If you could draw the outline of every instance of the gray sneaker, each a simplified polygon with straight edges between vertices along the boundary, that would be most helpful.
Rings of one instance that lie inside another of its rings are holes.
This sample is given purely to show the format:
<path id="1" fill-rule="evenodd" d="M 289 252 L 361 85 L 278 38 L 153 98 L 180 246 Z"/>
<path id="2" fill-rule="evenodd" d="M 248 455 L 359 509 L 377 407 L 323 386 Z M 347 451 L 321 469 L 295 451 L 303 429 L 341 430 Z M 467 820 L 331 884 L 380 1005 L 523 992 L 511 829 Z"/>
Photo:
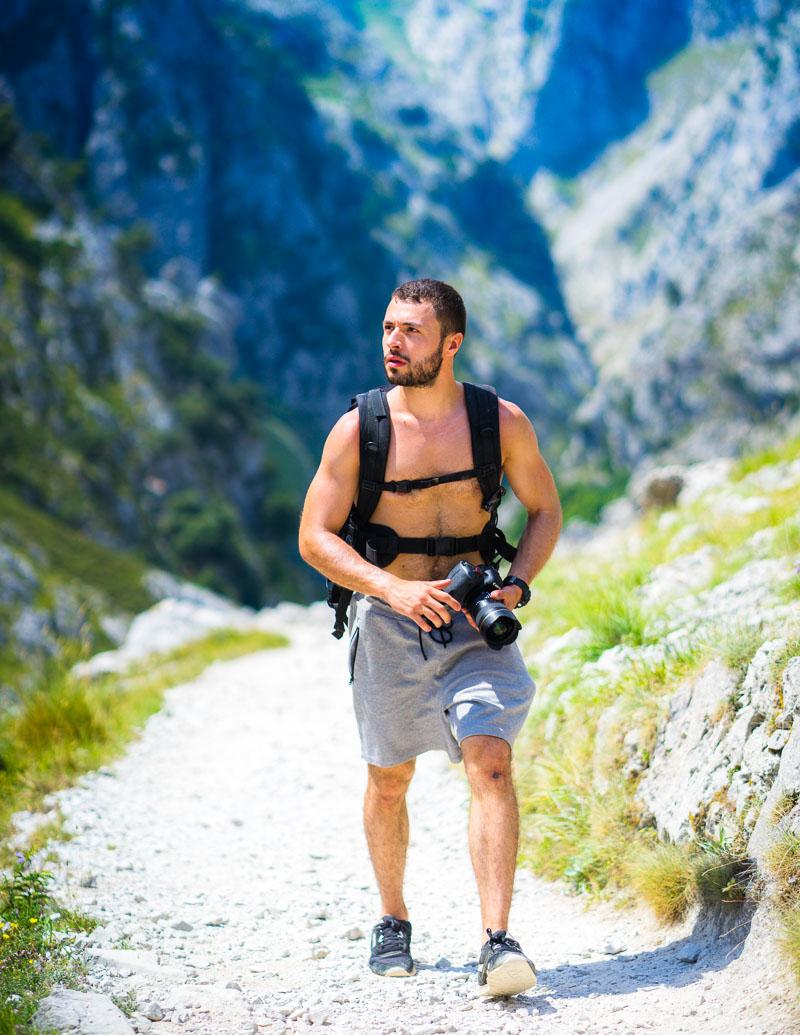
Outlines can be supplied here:
<path id="1" fill-rule="evenodd" d="M 410 922 L 387 914 L 373 929 L 371 943 L 370 969 L 379 976 L 396 977 L 407 977 L 416 974 L 416 968 L 410 952 L 410 945 L 412 926 Z"/>
<path id="2" fill-rule="evenodd" d="M 512 996 L 534 987 L 537 981 L 536 970 L 533 963 L 524 954 L 518 942 L 508 936 L 505 930 L 493 931 L 487 927 L 489 937 L 482 947 L 479 961 L 478 978 L 479 994 L 485 996 Z"/>

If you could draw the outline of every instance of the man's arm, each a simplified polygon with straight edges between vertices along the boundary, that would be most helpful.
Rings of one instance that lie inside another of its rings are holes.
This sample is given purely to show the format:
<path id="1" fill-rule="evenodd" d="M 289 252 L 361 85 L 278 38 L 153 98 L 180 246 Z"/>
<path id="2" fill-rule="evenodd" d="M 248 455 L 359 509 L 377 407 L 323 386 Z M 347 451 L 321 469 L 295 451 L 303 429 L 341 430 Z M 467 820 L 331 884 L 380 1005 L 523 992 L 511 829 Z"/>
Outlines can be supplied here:
<path id="1" fill-rule="evenodd" d="M 505 473 L 514 494 L 527 510 L 528 518 L 517 548 L 517 554 L 508 572 L 530 583 L 544 566 L 553 551 L 562 526 L 561 506 L 553 477 L 539 449 L 537 438 L 531 422 L 515 404 L 500 400 L 501 440 Z M 501 591 L 493 591 L 492 596 L 503 600 L 507 607 L 514 607 L 523 595 L 519 588 L 511 586 Z"/>
<path id="2" fill-rule="evenodd" d="M 359 464 L 359 420 L 357 410 L 351 410 L 340 419 L 327 438 L 319 468 L 308 490 L 300 523 L 299 540 L 300 554 L 307 563 L 339 585 L 361 593 L 379 596 L 398 612 L 412 619 L 426 632 L 450 621 L 448 610 L 460 610 L 458 603 L 443 590 L 450 580 L 419 581 L 402 579 L 368 562 L 338 536 L 338 531 L 345 523 L 358 490 Z"/>

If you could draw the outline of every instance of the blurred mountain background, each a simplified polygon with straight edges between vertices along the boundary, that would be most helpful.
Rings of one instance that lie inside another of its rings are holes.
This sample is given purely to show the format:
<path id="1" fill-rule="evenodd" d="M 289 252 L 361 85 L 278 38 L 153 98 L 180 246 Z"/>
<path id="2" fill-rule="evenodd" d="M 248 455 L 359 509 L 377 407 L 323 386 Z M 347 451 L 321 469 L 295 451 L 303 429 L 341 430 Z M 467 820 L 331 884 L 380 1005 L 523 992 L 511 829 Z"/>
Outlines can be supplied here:
<path id="1" fill-rule="evenodd" d="M 80 634 L 101 648 L 119 641 L 126 617 L 166 592 L 161 568 L 252 606 L 318 597 L 321 583 L 299 560 L 295 545 L 299 509 L 325 434 L 355 392 L 381 382 L 380 325 L 389 292 L 405 278 L 431 275 L 455 284 L 465 298 L 470 321 L 460 376 L 492 382 L 531 416 L 571 517 L 590 519 L 646 464 L 733 455 L 781 427 L 800 402 L 800 4 L 773 0 L 176 0 L 5 0 L 0 14 L 0 677 L 13 671 L 23 653 Z"/>

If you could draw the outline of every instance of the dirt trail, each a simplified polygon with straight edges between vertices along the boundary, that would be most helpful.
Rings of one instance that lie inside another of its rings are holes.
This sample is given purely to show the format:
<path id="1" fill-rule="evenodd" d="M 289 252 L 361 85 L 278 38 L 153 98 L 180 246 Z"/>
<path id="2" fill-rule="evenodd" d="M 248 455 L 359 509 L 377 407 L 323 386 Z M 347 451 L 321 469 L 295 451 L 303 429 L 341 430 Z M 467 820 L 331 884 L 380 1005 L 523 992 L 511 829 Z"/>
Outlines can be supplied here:
<path id="1" fill-rule="evenodd" d="M 700 943 L 697 963 L 682 962 L 688 929 L 664 933 L 640 915 L 585 908 L 583 902 L 520 871 L 510 929 L 537 964 L 541 981 L 535 994 L 490 1003 L 476 997 L 475 963 L 480 943 L 477 897 L 466 848 L 467 795 L 460 773 L 439 752 L 421 757 L 412 788 L 408 891 L 420 975 L 410 980 L 376 979 L 366 968 L 369 932 L 379 909 L 361 829 L 361 800 L 364 778 L 345 674 L 346 647 L 330 638 L 328 616 L 312 608 L 290 647 L 211 666 L 197 681 L 171 689 L 164 707 L 121 761 L 57 796 L 75 838 L 58 846 L 60 893 L 105 923 L 91 938 L 93 987 L 139 1004 L 131 1024 L 139 1031 L 179 1028 L 188 1035 L 304 1031 L 316 1026 L 343 1033 L 540 1032 L 573 1034 L 636 1031 L 776 1035 L 787 1028 L 777 1021 L 779 993 L 751 973 L 757 955 L 736 948 L 737 934 L 714 947 Z"/>

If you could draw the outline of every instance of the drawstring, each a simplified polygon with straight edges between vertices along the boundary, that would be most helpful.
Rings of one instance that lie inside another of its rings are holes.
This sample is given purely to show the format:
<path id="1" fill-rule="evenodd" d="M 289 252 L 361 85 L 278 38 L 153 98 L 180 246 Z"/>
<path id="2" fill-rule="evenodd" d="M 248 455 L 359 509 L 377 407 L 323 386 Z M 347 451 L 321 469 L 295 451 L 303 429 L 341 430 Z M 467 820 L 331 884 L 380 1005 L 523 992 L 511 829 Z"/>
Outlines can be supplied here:
<path id="1" fill-rule="evenodd" d="M 435 642 L 440 644 L 445 647 L 453 640 L 452 623 L 438 628 L 434 627 L 429 633 L 430 638 Z"/>
<path id="2" fill-rule="evenodd" d="M 452 629 L 452 621 L 450 624 L 429 630 L 428 634 L 432 640 L 446 648 L 449 643 L 453 641 L 454 635 Z M 424 660 L 428 660 L 422 641 L 422 628 L 418 627 L 419 646 Z"/>

